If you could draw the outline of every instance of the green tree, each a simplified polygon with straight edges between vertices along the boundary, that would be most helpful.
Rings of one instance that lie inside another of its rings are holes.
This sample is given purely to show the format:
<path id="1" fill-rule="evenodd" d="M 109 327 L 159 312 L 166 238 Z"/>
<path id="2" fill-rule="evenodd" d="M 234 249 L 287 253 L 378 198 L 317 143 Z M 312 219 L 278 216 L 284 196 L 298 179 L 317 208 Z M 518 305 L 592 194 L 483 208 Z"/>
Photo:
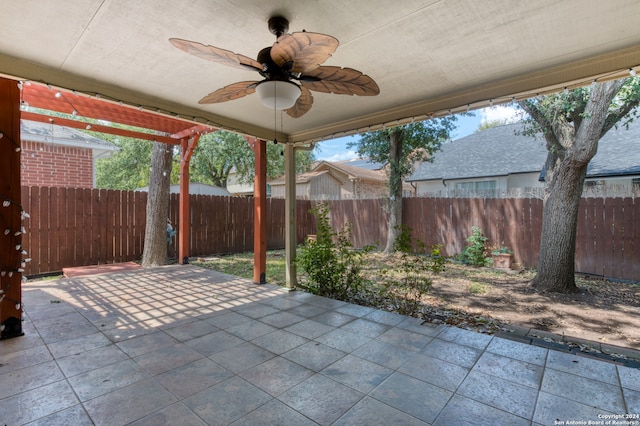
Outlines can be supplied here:
<path id="1" fill-rule="evenodd" d="M 575 250 L 579 204 L 589 163 L 596 153 L 599 141 L 613 126 L 627 124 L 635 118 L 637 105 L 640 101 L 640 78 L 630 78 L 600 83 L 594 82 L 591 86 L 534 98 L 518 103 L 531 116 L 526 121 L 526 135 L 541 132 L 545 138 L 547 150 L 545 185 L 541 242 L 536 276 L 531 284 L 535 287 L 547 291 L 568 293 L 577 291 L 575 280 Z"/>
<path id="2" fill-rule="evenodd" d="M 389 205 L 388 236 L 384 253 L 389 255 L 394 251 L 395 243 L 402 221 L 402 199 L 403 195 L 402 186 L 403 178 L 412 173 L 417 162 L 431 161 L 431 157 L 450 136 L 451 132 L 455 129 L 456 116 L 449 116 L 439 119 L 434 119 L 391 128 L 364 134 L 358 141 L 347 143 L 348 148 L 355 147 L 359 155 L 368 157 L 376 162 L 388 164 L 389 176 Z"/>
<path id="3" fill-rule="evenodd" d="M 252 148 L 243 136 L 233 133 L 222 131 L 213 133 L 202 136 L 191 160 L 191 181 L 207 183 L 222 187 L 226 187 L 228 177 L 231 170 L 235 169 L 241 182 L 248 183 L 253 181 L 255 168 L 255 158 Z M 267 177 L 271 179 L 279 177 L 284 173 L 284 157 L 282 153 L 282 145 L 272 144 L 267 144 Z M 296 151 L 296 167 L 298 172 L 308 171 L 314 157 L 312 152 L 306 151 Z"/>
<path id="4" fill-rule="evenodd" d="M 100 138 L 108 140 L 118 147 L 118 151 L 110 157 L 96 160 L 96 187 L 108 189 L 133 190 L 149 185 L 151 156 L 154 143 L 146 140 L 114 136 L 106 134 L 95 134 Z M 172 183 L 177 183 L 179 175 L 176 168 L 180 166 L 178 161 L 177 164 L 173 166 Z M 168 176 L 171 169 L 165 170 Z"/>

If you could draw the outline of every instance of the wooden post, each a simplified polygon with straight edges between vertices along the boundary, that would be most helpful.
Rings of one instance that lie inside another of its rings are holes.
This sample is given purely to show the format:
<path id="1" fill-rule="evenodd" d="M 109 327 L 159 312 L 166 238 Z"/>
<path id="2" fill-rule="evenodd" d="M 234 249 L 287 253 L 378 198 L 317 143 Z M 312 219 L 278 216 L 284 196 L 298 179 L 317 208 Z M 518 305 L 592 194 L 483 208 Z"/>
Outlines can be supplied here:
<path id="1" fill-rule="evenodd" d="M 267 226 L 266 185 L 267 174 L 266 171 L 267 166 L 266 157 L 266 141 L 259 139 L 247 139 L 253 148 L 255 156 L 254 198 L 254 263 L 253 282 L 256 284 L 266 284 L 266 261 L 267 239 Z"/>
<path id="2" fill-rule="evenodd" d="M 296 236 L 296 178 L 295 157 L 295 146 L 292 144 L 285 144 L 285 233 L 286 281 L 286 289 L 293 290 L 297 285 L 296 267 L 295 265 L 297 237 Z"/>
<path id="3" fill-rule="evenodd" d="M 189 179 L 190 181 L 189 168 L 190 160 L 200 138 L 200 134 L 195 134 L 190 137 L 181 139 L 180 183 L 179 206 L 178 256 L 178 262 L 184 264 L 188 264 L 188 260 L 190 253 L 189 249 L 190 233 L 190 206 Z"/>
<path id="4" fill-rule="evenodd" d="M 23 251 L 21 236 L 24 216 L 24 212 L 21 205 L 20 170 L 21 145 L 20 134 L 20 91 L 17 81 L 0 77 L 0 204 L 0 251 L 0 339 L 12 338 L 23 335 L 22 326 L 22 304 L 21 297 Z"/>

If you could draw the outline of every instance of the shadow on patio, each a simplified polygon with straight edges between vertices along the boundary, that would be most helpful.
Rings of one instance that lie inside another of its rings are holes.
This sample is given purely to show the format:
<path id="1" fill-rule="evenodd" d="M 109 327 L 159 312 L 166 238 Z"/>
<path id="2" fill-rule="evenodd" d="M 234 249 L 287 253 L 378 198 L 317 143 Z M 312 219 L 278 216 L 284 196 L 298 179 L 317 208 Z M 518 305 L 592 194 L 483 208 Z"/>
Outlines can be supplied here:
<path id="1" fill-rule="evenodd" d="M 545 425 L 568 420 L 598 421 L 609 415 L 640 412 L 640 370 L 450 327 L 421 324 L 420 320 L 304 293 L 290 292 L 271 285 L 255 286 L 248 280 L 189 265 L 174 266 L 24 284 L 25 336 L 0 342 L 0 424 L 139 425 L 182 424 L 209 425 L 402 424 Z"/>

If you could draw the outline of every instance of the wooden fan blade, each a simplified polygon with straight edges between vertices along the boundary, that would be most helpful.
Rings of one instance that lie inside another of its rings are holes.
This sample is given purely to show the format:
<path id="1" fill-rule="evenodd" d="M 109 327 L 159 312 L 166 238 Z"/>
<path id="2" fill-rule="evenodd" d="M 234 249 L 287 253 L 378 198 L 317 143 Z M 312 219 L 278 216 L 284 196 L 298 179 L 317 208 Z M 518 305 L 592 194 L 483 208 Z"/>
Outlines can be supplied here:
<path id="1" fill-rule="evenodd" d="M 308 72 L 318 67 L 328 59 L 337 48 L 339 43 L 337 39 L 331 36 L 317 33 L 301 32 L 297 32 L 292 34 L 285 34 L 279 37 L 271 49 L 271 57 L 276 64 L 282 68 L 286 64 L 290 62 L 293 63 L 293 67 L 290 71 L 297 73 L 303 73 Z"/>
<path id="2" fill-rule="evenodd" d="M 312 106 L 313 102 L 313 97 L 311 93 L 307 88 L 301 87 L 301 94 L 294 106 L 286 110 L 286 113 L 293 118 L 298 118 L 308 112 Z"/>
<path id="3" fill-rule="evenodd" d="M 245 70 L 262 71 L 263 67 L 259 62 L 246 56 L 223 49 L 212 46 L 206 45 L 197 42 L 174 38 L 168 40 L 177 48 L 195 56 L 221 64 Z"/>
<path id="4" fill-rule="evenodd" d="M 328 93 L 352 95 L 365 96 L 373 96 L 378 95 L 380 91 L 378 86 L 373 79 L 359 71 L 349 68 L 344 68 L 333 66 L 321 66 L 307 73 L 300 77 L 301 85 L 311 90 Z M 313 77 L 306 81 L 304 77 Z M 319 81 L 312 81 L 315 79 L 319 79 Z"/>
<path id="5" fill-rule="evenodd" d="M 202 98 L 198 103 L 201 104 L 206 104 L 219 103 L 228 101 L 238 99 L 251 94 L 255 92 L 256 87 L 259 82 L 257 81 L 243 81 L 241 82 L 237 82 L 219 89 Z"/>

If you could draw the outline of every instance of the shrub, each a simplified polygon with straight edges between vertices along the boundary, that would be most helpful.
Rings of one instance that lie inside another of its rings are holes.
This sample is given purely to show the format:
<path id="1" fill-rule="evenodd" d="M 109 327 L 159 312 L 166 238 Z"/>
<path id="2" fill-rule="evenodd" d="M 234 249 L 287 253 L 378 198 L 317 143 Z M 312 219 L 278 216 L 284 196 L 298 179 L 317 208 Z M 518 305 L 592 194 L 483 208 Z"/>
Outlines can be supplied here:
<path id="1" fill-rule="evenodd" d="M 321 203 L 309 211 L 317 217 L 317 234 L 316 239 L 307 241 L 301 249 L 297 259 L 297 265 L 307 274 L 309 282 L 301 285 L 311 293 L 343 300 L 351 300 L 366 289 L 367 280 L 364 279 L 361 273 L 363 262 L 363 255 L 374 247 L 368 246 L 360 250 L 355 250 L 351 242 L 352 231 L 349 223 L 342 231 L 334 232 L 329 222 L 329 209 L 327 203 Z"/>
<path id="2" fill-rule="evenodd" d="M 473 226 L 472 229 L 472 234 L 467 239 L 468 244 L 462 252 L 462 258 L 463 262 L 479 267 L 487 265 L 486 246 L 488 238 L 485 236 L 480 228 Z"/>

